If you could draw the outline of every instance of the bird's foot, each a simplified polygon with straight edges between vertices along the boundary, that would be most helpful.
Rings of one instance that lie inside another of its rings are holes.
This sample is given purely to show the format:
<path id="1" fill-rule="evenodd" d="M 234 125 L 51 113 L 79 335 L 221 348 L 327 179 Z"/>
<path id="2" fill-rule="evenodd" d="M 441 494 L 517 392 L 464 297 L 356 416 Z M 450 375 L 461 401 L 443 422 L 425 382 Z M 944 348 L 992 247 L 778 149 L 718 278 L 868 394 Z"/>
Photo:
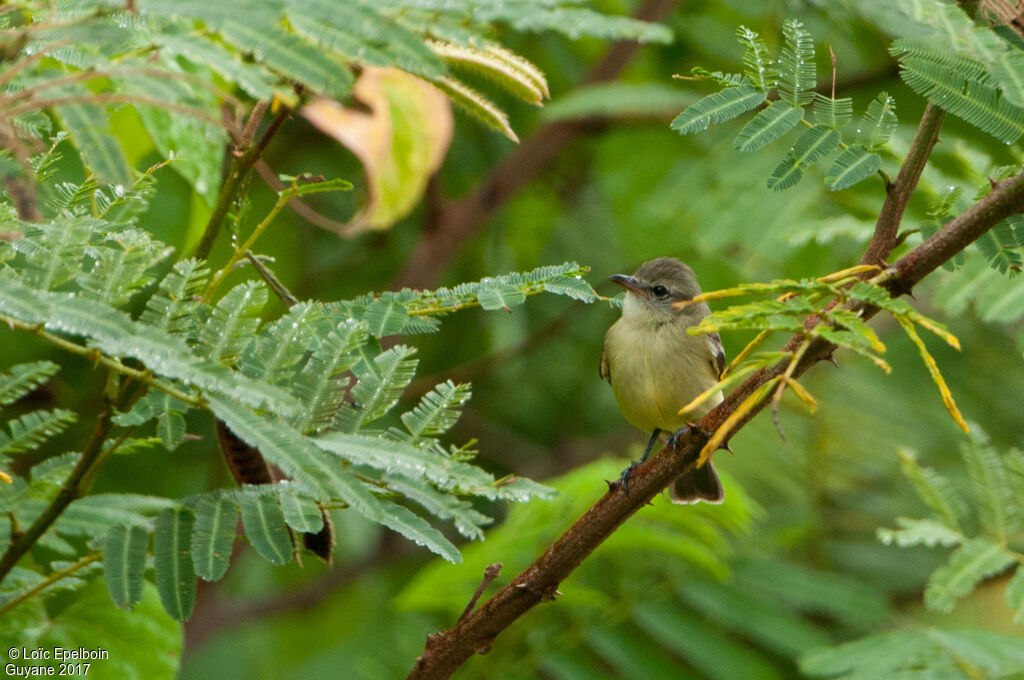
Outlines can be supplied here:
<path id="1" fill-rule="evenodd" d="M 677 450 L 680 439 L 689 431 L 690 427 L 688 426 L 684 426 L 678 430 L 668 438 L 666 445 L 671 446 L 673 450 Z"/>
<path id="2" fill-rule="evenodd" d="M 620 475 L 620 480 L 619 484 L 621 489 L 624 493 L 628 491 L 628 483 L 634 469 L 638 467 L 641 463 L 636 461 L 633 461 L 626 467 Z"/>

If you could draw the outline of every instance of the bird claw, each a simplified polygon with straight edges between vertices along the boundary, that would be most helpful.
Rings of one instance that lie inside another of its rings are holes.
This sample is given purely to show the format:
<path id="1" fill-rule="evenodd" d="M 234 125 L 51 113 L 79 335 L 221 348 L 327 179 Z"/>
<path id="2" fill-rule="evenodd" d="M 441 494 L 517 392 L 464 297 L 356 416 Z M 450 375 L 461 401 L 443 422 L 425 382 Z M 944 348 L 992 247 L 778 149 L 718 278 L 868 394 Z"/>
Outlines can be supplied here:
<path id="1" fill-rule="evenodd" d="M 668 438 L 666 445 L 671 446 L 673 450 L 677 450 L 679 441 L 689 430 L 689 426 L 684 426 L 678 430 Z"/>
<path id="2" fill-rule="evenodd" d="M 634 469 L 641 464 L 633 460 L 623 471 L 620 475 L 620 488 L 624 493 L 628 491 L 628 481 Z"/>

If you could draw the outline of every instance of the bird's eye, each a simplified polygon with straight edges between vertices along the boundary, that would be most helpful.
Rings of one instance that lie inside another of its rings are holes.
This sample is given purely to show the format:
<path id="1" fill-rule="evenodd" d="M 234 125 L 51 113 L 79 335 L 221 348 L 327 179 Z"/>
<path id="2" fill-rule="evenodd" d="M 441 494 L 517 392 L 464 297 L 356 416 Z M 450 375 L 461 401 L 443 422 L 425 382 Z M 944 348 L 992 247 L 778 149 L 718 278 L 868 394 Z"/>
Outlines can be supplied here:
<path id="1" fill-rule="evenodd" d="M 668 289 L 664 286 L 659 284 L 652 287 L 651 292 L 657 297 L 661 298 L 666 297 L 669 293 Z"/>

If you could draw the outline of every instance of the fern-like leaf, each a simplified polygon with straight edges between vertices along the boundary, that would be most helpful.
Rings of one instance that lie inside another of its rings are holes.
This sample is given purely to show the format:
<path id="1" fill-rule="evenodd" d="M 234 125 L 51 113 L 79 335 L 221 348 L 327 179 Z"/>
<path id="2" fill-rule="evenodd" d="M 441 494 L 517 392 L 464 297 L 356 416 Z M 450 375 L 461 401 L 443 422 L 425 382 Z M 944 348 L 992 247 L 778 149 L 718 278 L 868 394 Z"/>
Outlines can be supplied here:
<path id="1" fill-rule="evenodd" d="M 291 307 L 283 317 L 261 329 L 255 341 L 247 347 L 243 354 L 240 370 L 250 377 L 276 384 L 285 380 L 291 376 L 316 342 L 316 334 L 326 321 L 322 304 L 311 302 L 301 302 Z"/>
<path id="2" fill-rule="evenodd" d="M 757 89 L 766 92 L 774 88 L 777 82 L 778 72 L 765 43 L 758 33 L 744 26 L 740 26 L 737 30 L 737 37 L 746 49 L 743 59 L 746 76 Z"/>
<path id="3" fill-rule="evenodd" d="M 672 121 L 671 128 L 682 135 L 700 132 L 707 129 L 710 125 L 728 121 L 758 106 L 764 101 L 766 96 L 764 92 L 750 85 L 741 85 L 734 87 L 730 87 L 707 96 L 689 106 Z"/>
<path id="4" fill-rule="evenodd" d="M 260 493 L 257 488 L 247 487 L 243 488 L 237 496 L 239 503 L 244 530 L 252 546 L 260 556 L 275 565 L 283 565 L 291 560 L 293 551 L 292 536 L 288 528 L 279 500 L 276 495 Z"/>
<path id="5" fill-rule="evenodd" d="M 780 99 L 795 107 L 801 107 L 813 101 L 816 82 L 815 51 L 812 37 L 804 28 L 800 21 L 793 19 L 784 21 L 783 28 L 784 43 L 779 62 L 779 84 L 778 88 Z"/>
<path id="6" fill-rule="evenodd" d="M 882 164 L 882 159 L 877 153 L 869 152 L 867 148 L 859 144 L 855 144 L 839 153 L 825 174 L 824 184 L 830 191 L 837 191 L 854 185 L 876 173 Z"/>
<path id="7" fill-rule="evenodd" d="M 192 511 L 185 508 L 170 508 L 161 512 L 156 519 L 154 538 L 154 563 L 156 584 L 162 604 L 170 616 L 178 621 L 185 621 L 190 618 L 195 602 L 196 578 L 191 557 L 191 534 L 194 521 Z"/>
<path id="8" fill-rule="evenodd" d="M 887 545 L 894 544 L 900 547 L 923 545 L 929 547 L 940 546 L 952 546 L 960 544 L 964 539 L 963 535 L 942 523 L 932 519 L 911 519 L 904 517 L 895 519 L 900 528 L 896 530 L 880 529 L 876 533 L 880 541 Z"/>
<path id="9" fill-rule="evenodd" d="M 795 107 L 783 101 L 776 101 L 753 117 L 744 127 L 733 141 L 733 147 L 741 151 L 750 152 L 758 150 L 792 130 L 803 118 L 803 108 Z"/>
<path id="10" fill-rule="evenodd" d="M 358 358 L 354 353 L 366 343 L 367 338 L 364 324 L 350 320 L 345 320 L 329 330 L 319 342 L 292 388 L 294 393 L 304 406 L 293 422 L 298 431 L 306 432 L 329 424 L 341 406 L 351 378 L 346 374 Z"/>
<path id="11" fill-rule="evenodd" d="M 966 465 L 978 511 L 982 530 L 1002 540 L 1011 532 L 1020 526 L 1022 509 L 1011 488 L 1007 470 L 999 455 L 991 445 L 986 436 L 975 429 L 968 443 L 961 445 L 961 454 Z"/>
<path id="12" fill-rule="evenodd" d="M 172 254 L 173 250 L 154 240 L 146 232 L 136 229 L 126 229 L 107 232 L 102 245 L 86 248 L 86 255 L 93 260 L 93 264 L 77 280 L 80 286 L 94 297 L 115 307 L 126 305 L 133 295 L 155 279 L 151 269 Z"/>
<path id="13" fill-rule="evenodd" d="M 471 397 L 471 386 L 467 384 L 454 385 L 450 380 L 437 386 L 422 397 L 420 402 L 412 410 L 402 414 L 401 418 L 414 440 L 424 437 L 438 436 L 451 428 L 461 415 L 458 410 Z"/>
<path id="14" fill-rule="evenodd" d="M 203 355 L 218 363 L 231 365 L 235 363 L 245 344 L 251 340 L 259 324 L 258 315 L 268 301 L 268 292 L 266 286 L 260 281 L 246 281 L 232 288 L 217 304 L 212 311 L 210 318 L 202 329 L 200 339 Z"/>
<path id="15" fill-rule="evenodd" d="M 957 599 L 971 592 L 983 580 L 1001 572 L 1014 562 L 1013 556 L 1005 551 L 1003 547 L 987 538 L 981 537 L 969 540 L 951 554 L 946 564 L 932 573 L 925 590 L 925 605 L 932 610 L 946 612 L 952 611 Z"/>
<path id="16" fill-rule="evenodd" d="M 195 504 L 195 522 L 191 535 L 191 557 L 196 574 L 207 581 L 219 581 L 227 571 L 229 564 L 236 532 L 236 526 L 238 511 L 236 503 L 230 498 L 206 495 L 199 498 Z"/>
<path id="17" fill-rule="evenodd" d="M 881 92 L 869 104 L 864 114 L 859 132 L 860 138 L 868 151 L 877 151 L 888 142 L 896 128 L 898 121 L 895 111 L 895 100 L 885 92 Z"/>
<path id="18" fill-rule="evenodd" d="M 488 43 L 481 47 L 462 45 L 438 41 L 429 41 L 428 46 L 449 65 L 483 75 L 514 96 L 525 101 L 540 106 L 543 100 L 550 97 L 546 80 L 542 72 L 532 63 L 511 51 L 494 44 Z"/>
<path id="19" fill-rule="evenodd" d="M 104 546 L 103 557 L 104 575 L 108 590 L 116 606 L 129 609 L 141 600 L 144 583 L 143 576 L 146 565 L 146 555 L 149 539 L 147 529 L 141 525 L 115 525 L 107 532 Z"/>
<path id="20" fill-rule="evenodd" d="M 960 531 L 960 519 L 966 514 L 967 506 L 948 479 L 935 472 L 933 469 L 921 466 L 917 461 L 914 453 L 906 449 L 902 449 L 898 452 L 902 462 L 901 471 L 911 484 L 921 499 L 935 514 L 944 525 L 955 531 Z"/>
<path id="21" fill-rule="evenodd" d="M 480 122 L 503 135 L 512 141 L 518 143 L 519 139 L 510 125 L 507 114 L 483 94 L 459 80 L 449 76 L 436 78 L 432 83 L 437 87 L 465 112 Z"/>
<path id="22" fill-rule="evenodd" d="M 7 373 L 0 371 L 0 407 L 13 403 L 36 388 L 58 372 L 60 368 L 57 364 L 46 360 L 19 364 L 12 366 Z"/>
<path id="23" fill-rule="evenodd" d="M 134 183 L 134 171 L 130 166 L 118 141 L 110 132 L 108 117 L 103 109 L 92 104 L 80 103 L 66 103 L 55 108 L 64 126 L 71 134 L 72 140 L 81 153 L 87 167 L 101 182 L 126 189 Z M 69 94 L 80 96 L 83 100 L 87 100 L 91 93 L 86 88 L 74 88 Z"/>
<path id="24" fill-rule="evenodd" d="M 767 181 L 768 189 L 783 190 L 796 184 L 802 176 L 804 169 L 821 158 L 830 154 L 838 147 L 840 136 L 838 131 L 823 125 L 816 125 L 803 132 L 785 158 L 772 172 Z"/>
<path id="25" fill-rule="evenodd" d="M 0 455 L 10 455 L 30 451 L 39 447 L 49 439 L 59 434 L 77 421 L 77 416 L 75 412 L 62 409 L 56 409 L 52 411 L 39 410 L 31 412 L 9 422 L 10 437 L 0 429 Z"/>
<path id="26" fill-rule="evenodd" d="M 285 481 L 275 485 L 279 501 L 285 521 L 290 528 L 298 532 L 314 534 L 321 531 L 324 525 L 323 511 L 315 502 L 301 495 L 297 488 Z"/>
<path id="27" fill-rule="evenodd" d="M 369 362 L 365 361 L 359 363 L 354 369 L 359 382 L 350 390 L 354 404 L 347 404 L 338 412 L 334 422 L 334 428 L 347 432 L 356 432 L 368 424 L 384 416 L 394 405 L 414 375 L 418 361 L 413 356 L 415 349 L 402 345 L 398 345 L 379 355 Z"/>
<path id="28" fill-rule="evenodd" d="M 204 262 L 192 258 L 176 262 L 171 271 L 162 279 L 157 291 L 148 301 L 140 319 L 142 323 L 148 324 L 174 335 L 180 335 L 190 339 L 198 337 L 201 305 L 196 299 L 206 285 L 210 273 Z"/>
<path id="29" fill-rule="evenodd" d="M 816 124 L 823 125 L 835 130 L 839 130 L 847 125 L 853 117 L 853 103 L 851 98 L 834 99 L 814 93 L 812 119 Z"/>

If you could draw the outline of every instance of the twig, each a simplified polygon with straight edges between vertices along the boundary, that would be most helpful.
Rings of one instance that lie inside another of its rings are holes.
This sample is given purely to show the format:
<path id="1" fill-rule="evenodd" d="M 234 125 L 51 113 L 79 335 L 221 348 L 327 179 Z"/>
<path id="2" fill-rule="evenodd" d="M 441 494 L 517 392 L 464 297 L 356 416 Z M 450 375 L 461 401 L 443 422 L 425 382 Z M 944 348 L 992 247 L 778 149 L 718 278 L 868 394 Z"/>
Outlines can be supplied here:
<path id="1" fill-rule="evenodd" d="M 234 158 L 211 215 L 203 233 L 193 252 L 193 257 L 200 259 L 207 259 L 222 225 L 257 160 L 262 156 L 270 141 L 281 126 L 290 116 L 290 109 L 283 106 L 257 143 L 241 147 L 235 146 L 232 151 Z M 262 116 L 263 108 L 256 106 L 252 115 Z M 246 126 L 247 131 L 252 123 L 251 117 Z"/>
<path id="2" fill-rule="evenodd" d="M 103 552 L 97 552 L 86 555 L 73 564 L 59 571 L 54 572 L 27 590 L 0 606 L 0 617 L 22 602 L 29 599 L 38 593 L 62 579 L 73 574 L 92 563 L 98 561 L 102 556 Z"/>
<path id="3" fill-rule="evenodd" d="M 898 244 L 897 236 L 900 224 L 910 199 L 917 185 L 931 151 L 938 139 L 939 132 L 944 118 L 944 111 L 928 102 L 905 159 L 893 184 L 887 188 L 887 194 L 877 220 L 874 234 L 860 261 L 862 264 L 877 265 L 884 265 L 889 254 Z"/>
<path id="4" fill-rule="evenodd" d="M 489 565 L 485 568 L 483 577 L 480 584 L 471 598 L 458 620 L 460 622 L 468 616 L 475 607 L 479 599 L 489 584 L 498 576 L 503 565 L 502 563 L 494 563 Z"/>

